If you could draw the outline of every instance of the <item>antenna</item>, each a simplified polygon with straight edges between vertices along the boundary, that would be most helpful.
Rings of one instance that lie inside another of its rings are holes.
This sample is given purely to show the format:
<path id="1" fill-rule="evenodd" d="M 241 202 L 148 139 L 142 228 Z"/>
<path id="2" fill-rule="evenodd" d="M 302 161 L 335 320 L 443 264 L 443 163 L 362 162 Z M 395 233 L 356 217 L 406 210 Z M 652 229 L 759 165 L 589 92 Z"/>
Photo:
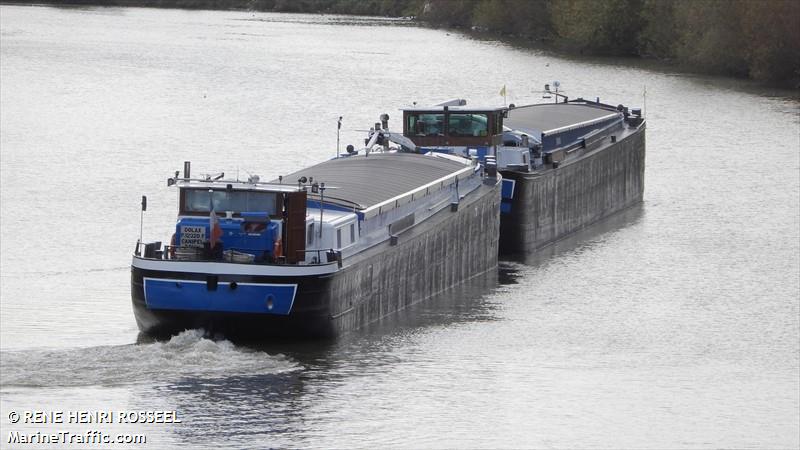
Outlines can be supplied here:
<path id="1" fill-rule="evenodd" d="M 321 240 L 322 234 L 323 220 L 323 216 L 324 206 L 323 208 L 324 196 L 325 184 L 323 181 L 319 187 L 320 197 L 320 217 L 319 236 Z"/>
<path id="2" fill-rule="evenodd" d="M 546 98 L 547 99 L 551 98 L 551 94 L 553 94 L 552 97 L 554 97 L 554 102 L 558 104 L 559 97 L 563 97 L 565 103 L 568 99 L 568 97 L 562 93 L 559 93 L 559 89 L 561 84 L 559 81 L 554 81 L 552 84 L 555 89 L 551 90 L 550 84 L 545 84 L 543 93 L 544 93 L 542 98 Z"/>
<path id="3" fill-rule="evenodd" d="M 140 235 L 139 240 L 137 243 L 136 253 L 137 255 L 141 254 L 140 250 L 140 246 L 142 242 L 143 228 L 143 214 L 147 207 L 147 197 L 143 195 L 141 200 L 140 223 Z"/>
<path id="4" fill-rule="evenodd" d="M 342 124 L 342 116 L 339 116 L 337 126 L 337 158 L 339 158 L 340 154 L 340 132 Z"/>
<path id="5" fill-rule="evenodd" d="M 646 83 L 643 88 L 643 101 L 642 116 L 645 117 L 646 111 L 646 93 L 647 95 L 646 87 Z"/>

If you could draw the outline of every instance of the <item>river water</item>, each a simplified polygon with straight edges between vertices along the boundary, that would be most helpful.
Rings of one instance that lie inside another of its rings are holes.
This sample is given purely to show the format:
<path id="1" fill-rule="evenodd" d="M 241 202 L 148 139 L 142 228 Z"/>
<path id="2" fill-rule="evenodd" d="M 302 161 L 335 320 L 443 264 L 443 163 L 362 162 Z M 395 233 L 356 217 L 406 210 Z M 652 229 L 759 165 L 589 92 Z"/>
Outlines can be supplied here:
<path id="1" fill-rule="evenodd" d="M 2 241 L 0 247 L 0 447 L 33 447 L 8 442 L 10 433 L 98 432 L 143 434 L 149 448 L 201 447 L 600 448 L 797 448 L 800 444 L 800 315 L 800 108 L 796 92 L 772 91 L 743 82 L 674 73 L 625 60 L 573 60 L 455 33 L 415 27 L 404 21 L 335 16 L 107 8 L 61 8 L 0 5 L 0 168 Z M 174 224 L 174 193 L 164 181 L 188 159 L 198 172 L 276 177 L 336 154 L 336 119 L 343 115 L 342 145 L 359 142 L 380 113 L 388 112 L 396 125 L 400 107 L 463 97 L 475 104 L 501 104 L 500 88 L 507 85 L 509 103 L 541 102 L 540 86 L 558 79 L 567 94 L 644 107 L 648 120 L 645 203 L 523 262 L 503 262 L 498 272 L 333 342 L 271 343 L 255 348 L 204 338 L 201 331 L 188 331 L 164 343 L 139 340 L 130 305 L 129 261 L 139 230 L 139 196 L 150 197 L 143 227 L 144 239 L 162 238 Z M 30 423 L 25 412 L 113 411 L 113 424 Z M 118 411 L 177 411 L 181 424 L 120 424 Z"/>

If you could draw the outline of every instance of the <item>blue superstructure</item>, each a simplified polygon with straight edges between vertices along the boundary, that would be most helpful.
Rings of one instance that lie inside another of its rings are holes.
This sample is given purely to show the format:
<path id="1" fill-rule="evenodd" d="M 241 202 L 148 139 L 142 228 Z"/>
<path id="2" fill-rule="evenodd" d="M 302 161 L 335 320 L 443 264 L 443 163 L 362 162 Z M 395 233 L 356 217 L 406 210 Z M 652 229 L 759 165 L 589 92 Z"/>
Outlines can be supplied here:
<path id="1" fill-rule="evenodd" d="M 252 255 L 256 261 L 263 261 L 275 258 L 276 243 L 280 238 L 280 224 L 276 221 L 271 221 L 269 215 L 264 212 L 241 212 L 240 217 L 234 218 L 221 217 L 217 219 L 221 232 L 219 243 L 221 249 L 239 252 Z M 181 217 L 176 224 L 175 243 L 182 247 L 189 247 L 202 248 L 212 235 L 210 219 L 206 217 Z"/>

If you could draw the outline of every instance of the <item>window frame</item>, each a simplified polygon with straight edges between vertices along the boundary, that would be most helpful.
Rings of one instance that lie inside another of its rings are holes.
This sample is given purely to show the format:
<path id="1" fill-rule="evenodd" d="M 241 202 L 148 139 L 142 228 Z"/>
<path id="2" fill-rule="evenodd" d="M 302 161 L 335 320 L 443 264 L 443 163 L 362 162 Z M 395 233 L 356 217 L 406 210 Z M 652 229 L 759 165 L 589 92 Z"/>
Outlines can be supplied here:
<path id="1" fill-rule="evenodd" d="M 208 216 L 210 211 L 188 210 L 188 196 L 190 192 L 203 192 L 208 193 L 209 189 L 214 192 L 228 193 L 232 192 L 237 193 L 243 193 L 246 195 L 271 195 L 274 200 L 274 207 L 272 211 L 259 210 L 257 209 L 242 211 L 233 211 L 233 217 L 241 217 L 241 212 L 264 212 L 268 213 L 270 217 L 279 217 L 283 208 L 284 199 L 280 192 L 253 190 L 236 190 L 230 191 L 226 189 L 218 189 L 198 187 L 186 187 L 179 190 L 179 215 L 186 216 Z M 221 213 L 229 210 L 222 208 L 218 208 L 215 205 L 214 212 Z"/>

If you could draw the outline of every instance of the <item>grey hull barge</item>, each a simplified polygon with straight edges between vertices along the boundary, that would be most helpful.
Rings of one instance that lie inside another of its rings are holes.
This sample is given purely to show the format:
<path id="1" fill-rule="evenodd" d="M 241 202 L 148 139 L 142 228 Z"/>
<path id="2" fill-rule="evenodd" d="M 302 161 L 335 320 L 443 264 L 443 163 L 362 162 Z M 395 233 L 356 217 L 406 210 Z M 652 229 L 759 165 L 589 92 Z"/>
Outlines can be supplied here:
<path id="1" fill-rule="evenodd" d="M 394 133 L 379 124 L 374 127 L 372 137 L 380 135 L 379 141 L 396 143 L 406 150 L 421 153 L 444 153 L 470 158 L 497 169 L 503 178 L 499 247 L 501 256 L 523 257 L 534 255 L 537 250 L 643 200 L 645 152 L 645 123 L 640 110 L 577 99 L 570 102 L 564 97 L 562 102 L 495 108 L 479 108 L 467 106 L 465 100 L 458 99 L 430 107 L 416 107 L 403 110 L 403 133 Z M 564 96 L 556 93 L 556 99 Z"/>
<path id="2" fill-rule="evenodd" d="M 644 188 L 645 150 L 645 123 L 638 110 L 629 113 L 626 108 L 579 100 L 574 102 L 532 105 L 510 109 L 505 124 L 509 131 L 505 132 L 504 144 L 530 148 L 529 160 L 507 164 L 501 170 L 505 183 L 503 213 L 501 217 L 500 250 L 503 255 L 528 255 L 583 228 L 642 201 Z"/>
<path id="3" fill-rule="evenodd" d="M 191 178 L 188 165 L 167 182 L 178 189 L 178 218 L 170 245 L 162 246 L 161 242 L 137 243 L 131 270 L 133 308 L 139 329 L 148 335 L 167 336 L 191 328 L 201 328 L 233 338 L 261 340 L 275 336 L 305 337 L 334 336 L 354 330 L 497 267 L 501 179 L 475 162 L 446 155 L 426 155 L 385 152 L 346 155 L 299 171 L 272 182 L 226 180 L 216 177 Z"/>

